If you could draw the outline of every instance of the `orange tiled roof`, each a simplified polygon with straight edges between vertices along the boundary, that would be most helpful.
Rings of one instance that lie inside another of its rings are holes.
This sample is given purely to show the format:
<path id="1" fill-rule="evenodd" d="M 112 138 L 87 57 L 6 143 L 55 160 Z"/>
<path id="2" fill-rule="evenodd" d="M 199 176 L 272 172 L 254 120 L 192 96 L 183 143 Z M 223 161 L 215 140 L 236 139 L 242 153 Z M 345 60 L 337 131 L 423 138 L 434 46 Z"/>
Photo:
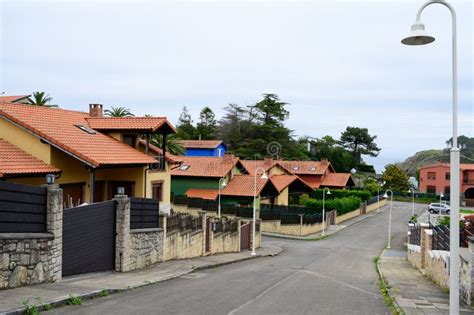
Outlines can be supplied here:
<path id="1" fill-rule="evenodd" d="M 316 189 L 320 187 L 321 183 L 321 177 L 322 175 L 315 176 L 309 175 L 299 175 L 302 180 L 309 185 L 312 189 Z"/>
<path id="2" fill-rule="evenodd" d="M 3 139 L 0 139 L 0 178 L 5 177 L 11 177 L 17 175 L 37 175 L 53 173 L 60 173 L 61 170 L 51 165 L 49 165 L 29 154 Z"/>
<path id="3" fill-rule="evenodd" d="M 275 187 L 280 192 L 290 185 L 296 181 L 301 183 L 303 185 L 309 190 L 313 189 L 311 185 L 304 180 L 299 177 L 300 176 L 294 175 L 290 175 L 283 174 L 279 175 L 272 175 L 271 178 L 270 178 Z"/>
<path id="4" fill-rule="evenodd" d="M 189 148 L 208 149 L 214 149 L 221 145 L 223 141 L 221 140 L 181 140 L 180 142 L 183 146 L 185 148 Z"/>
<path id="5" fill-rule="evenodd" d="M 239 161 L 240 163 L 248 174 L 253 175 L 255 174 L 255 170 L 258 168 L 262 168 L 266 172 L 273 167 L 279 163 L 275 160 L 271 159 L 266 159 L 264 160 L 241 160 Z"/>
<path id="6" fill-rule="evenodd" d="M 347 186 L 351 184 L 351 181 L 353 185 L 353 181 L 350 173 L 329 173 L 328 175 L 324 176 L 322 181 L 321 186 L 338 187 L 342 188 Z"/>
<path id="7" fill-rule="evenodd" d="M 89 165 L 95 167 L 110 165 L 142 165 L 156 162 L 156 160 L 121 142 L 109 136 L 94 130 L 90 133 L 80 129 L 78 126 L 88 127 L 87 119 L 89 114 L 81 112 L 61 109 L 19 104 L 0 104 L 0 115 L 20 126 L 28 130 L 53 146 L 57 147 Z"/>
<path id="8" fill-rule="evenodd" d="M 254 193 L 255 179 L 253 175 L 235 175 L 227 184 L 225 188 L 221 191 L 221 195 L 226 196 L 236 196 L 253 197 Z M 274 186 L 269 179 L 263 179 L 257 176 L 257 196 L 259 195 L 268 183 L 270 183 Z"/>
<path id="9" fill-rule="evenodd" d="M 218 190 L 210 189 L 202 189 L 190 188 L 185 193 L 188 198 L 199 198 L 209 200 L 214 200 L 217 198 L 218 194 Z"/>
<path id="10" fill-rule="evenodd" d="M 172 125 L 168 121 L 165 117 L 88 117 L 86 119 L 89 125 L 92 129 L 106 131 L 112 131 L 117 130 L 124 131 L 129 130 L 145 132 L 155 132 L 163 127 L 166 127 L 172 130 L 173 134 L 176 131 Z"/>
<path id="11" fill-rule="evenodd" d="M 448 163 L 440 163 L 442 162 L 434 164 L 420 167 L 420 169 L 430 168 L 441 167 L 450 168 L 450 164 Z M 474 170 L 474 164 L 470 164 L 462 163 L 460 165 L 460 169 L 461 171 L 466 170 Z"/>
<path id="12" fill-rule="evenodd" d="M 225 177 L 235 166 L 238 160 L 238 158 L 229 155 L 224 157 L 198 157 L 180 156 L 179 159 L 181 161 L 181 165 L 171 170 L 171 176 L 188 176 L 211 177 Z"/>
<path id="13" fill-rule="evenodd" d="M 460 164 L 460 169 L 463 170 L 474 170 L 474 164 L 466 164 L 462 163 L 464 164 Z"/>
<path id="14" fill-rule="evenodd" d="M 29 97 L 31 95 L 15 95 L 11 96 L 0 96 L 0 103 L 12 103 Z"/>
<path id="15" fill-rule="evenodd" d="M 279 162 L 281 166 L 290 172 L 294 174 L 305 174 L 309 175 L 312 174 L 316 174 L 320 175 L 325 173 L 329 167 L 334 173 L 334 170 L 330 163 L 326 160 L 320 161 L 290 161 L 286 160 Z"/>

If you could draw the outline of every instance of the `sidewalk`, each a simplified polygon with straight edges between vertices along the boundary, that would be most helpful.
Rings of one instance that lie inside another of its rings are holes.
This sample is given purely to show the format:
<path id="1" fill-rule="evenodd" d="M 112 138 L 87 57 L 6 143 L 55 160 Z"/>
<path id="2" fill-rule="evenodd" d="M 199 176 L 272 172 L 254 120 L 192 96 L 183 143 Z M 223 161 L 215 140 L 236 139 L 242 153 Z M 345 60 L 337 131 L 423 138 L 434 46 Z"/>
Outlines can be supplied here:
<path id="1" fill-rule="evenodd" d="M 390 292 L 398 305 L 407 314 L 449 314 L 449 294 L 444 292 L 427 278 L 425 277 L 406 260 L 406 251 L 390 250 L 385 249 L 381 256 L 379 264 L 381 273 L 390 287 Z M 465 306 L 461 305 L 460 314 L 474 314 L 474 311 L 469 309 Z"/>
<path id="2" fill-rule="evenodd" d="M 125 273 L 105 272 L 65 278 L 61 282 L 29 286 L 7 290 L 0 291 L 0 314 L 17 314 L 23 310 L 22 301 L 29 300 L 31 304 L 52 304 L 56 306 L 64 305 L 71 294 L 85 298 L 98 297 L 104 290 L 108 290 L 108 293 L 118 292 L 176 278 L 190 273 L 194 271 L 207 269 L 255 258 L 267 256 L 274 256 L 279 254 L 283 248 L 273 245 L 266 245 L 257 250 L 257 256 L 250 256 L 250 251 L 238 253 L 229 253 L 183 260 L 177 260 L 161 263 L 151 268 Z"/>
<path id="3" fill-rule="evenodd" d="M 327 237 L 337 233 L 351 226 L 370 218 L 375 216 L 380 213 L 389 208 L 386 204 L 384 207 L 380 207 L 380 212 L 376 210 L 366 214 L 355 217 L 351 219 L 345 221 L 337 225 L 332 225 L 326 228 L 324 237 Z M 303 236 L 298 236 L 285 234 L 262 232 L 262 235 L 274 237 L 277 237 L 290 239 L 305 240 L 311 241 L 312 240 L 318 240 L 323 237 L 321 232 L 316 233 Z"/>

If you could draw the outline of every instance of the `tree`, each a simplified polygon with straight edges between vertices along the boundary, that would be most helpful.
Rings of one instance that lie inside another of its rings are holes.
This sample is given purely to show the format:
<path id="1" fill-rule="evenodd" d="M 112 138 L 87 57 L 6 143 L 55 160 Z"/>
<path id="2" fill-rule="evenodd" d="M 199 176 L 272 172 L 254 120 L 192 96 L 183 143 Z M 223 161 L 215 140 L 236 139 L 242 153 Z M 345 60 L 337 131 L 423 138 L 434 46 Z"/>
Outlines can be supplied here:
<path id="1" fill-rule="evenodd" d="M 367 128 L 363 128 L 353 127 L 348 126 L 344 132 L 343 131 L 340 138 L 340 142 L 342 146 L 352 152 L 353 157 L 354 157 L 359 165 L 361 162 L 361 155 L 368 155 L 376 157 L 381 150 L 374 141 L 378 136 L 370 136 Z"/>
<path id="2" fill-rule="evenodd" d="M 316 139 L 310 142 L 310 147 L 309 158 L 317 160 L 328 159 L 337 172 L 348 172 L 357 165 L 356 161 L 351 152 L 350 152 L 343 148 L 338 145 L 339 141 L 328 135 L 320 139 L 316 138 Z"/>
<path id="3" fill-rule="evenodd" d="M 171 134 L 166 136 L 166 151 L 174 155 L 183 155 L 185 151 L 185 149 L 181 143 L 179 137 L 175 134 Z M 150 143 L 160 148 L 164 147 L 163 146 L 163 136 L 160 134 L 153 134 L 150 139 Z"/>
<path id="4" fill-rule="evenodd" d="M 372 195 L 376 195 L 380 190 L 381 188 L 379 183 L 374 179 L 369 177 L 370 178 L 365 179 L 364 184 L 364 190 L 370 191 Z"/>
<path id="5" fill-rule="evenodd" d="M 176 126 L 177 132 L 179 138 L 187 140 L 194 139 L 196 134 L 196 130 L 194 126 L 193 127 L 193 122 L 190 114 L 186 106 L 184 106 L 181 114 L 180 115 L 178 122 Z"/>
<path id="6" fill-rule="evenodd" d="M 382 180 L 385 181 L 384 188 L 389 189 L 400 192 L 406 192 L 410 187 L 409 179 L 407 175 L 401 168 L 394 164 L 390 164 L 386 166 L 385 170 L 382 174 Z"/>
<path id="7" fill-rule="evenodd" d="M 52 107 L 57 107 L 57 105 L 52 105 L 48 104 L 52 101 L 52 97 L 44 92 L 38 92 L 33 92 L 32 94 L 32 98 L 30 97 L 29 96 L 28 100 L 31 105 L 39 106 Z"/>
<path id="8" fill-rule="evenodd" d="M 111 107 L 110 111 L 109 109 L 107 109 L 103 112 L 106 116 L 115 117 L 132 117 L 135 115 L 129 111 L 131 110 L 124 107 Z"/>
<path id="9" fill-rule="evenodd" d="M 217 127 L 217 123 L 215 117 L 215 115 L 211 108 L 210 108 L 206 106 L 201 110 L 200 115 L 200 121 L 197 125 L 196 130 L 197 135 L 202 139 L 206 140 L 215 139 L 215 135 Z"/>

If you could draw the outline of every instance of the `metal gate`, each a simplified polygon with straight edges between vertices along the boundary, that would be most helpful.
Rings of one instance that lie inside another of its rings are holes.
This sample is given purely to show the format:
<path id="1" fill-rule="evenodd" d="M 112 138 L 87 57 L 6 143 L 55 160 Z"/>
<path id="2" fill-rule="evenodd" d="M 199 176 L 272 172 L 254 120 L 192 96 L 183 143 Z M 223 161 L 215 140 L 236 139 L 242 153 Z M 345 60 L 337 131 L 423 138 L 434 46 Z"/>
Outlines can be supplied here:
<path id="1" fill-rule="evenodd" d="M 63 243 L 62 274 L 65 276 L 115 269 L 115 201 L 110 201 L 72 208 L 63 210 Z"/>
<path id="2" fill-rule="evenodd" d="M 242 250 L 246 250 L 250 249 L 251 239 L 250 241 L 251 231 L 250 231 L 251 226 L 250 222 L 245 224 L 241 226 L 241 230 L 240 249 Z"/>
<path id="3" fill-rule="evenodd" d="M 211 223 L 209 218 L 207 218 L 206 221 L 206 234 L 205 245 L 205 249 L 206 253 L 209 253 L 211 251 L 210 248 L 211 229 Z"/>

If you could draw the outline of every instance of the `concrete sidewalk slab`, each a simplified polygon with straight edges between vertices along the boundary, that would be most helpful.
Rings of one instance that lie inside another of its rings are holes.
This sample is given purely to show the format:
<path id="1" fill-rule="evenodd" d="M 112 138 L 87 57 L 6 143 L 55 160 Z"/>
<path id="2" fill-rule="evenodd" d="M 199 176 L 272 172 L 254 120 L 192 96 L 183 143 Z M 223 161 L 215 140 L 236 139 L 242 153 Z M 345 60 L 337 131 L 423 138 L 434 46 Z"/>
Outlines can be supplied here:
<path id="1" fill-rule="evenodd" d="M 432 282 L 424 276 L 407 261 L 406 256 L 406 252 L 385 249 L 380 258 L 379 265 L 380 271 L 389 286 L 389 290 L 399 307 L 407 314 L 449 314 L 449 294 L 443 291 Z M 474 311 L 465 306 L 461 306 L 460 314 L 474 314 Z"/>
<path id="2" fill-rule="evenodd" d="M 138 287 L 172 279 L 197 271 L 243 261 L 250 259 L 261 257 L 278 255 L 282 251 L 281 247 L 273 245 L 266 245 L 257 250 L 257 256 L 251 256 L 249 251 L 237 253 L 228 253 L 190 259 L 170 261 L 158 264 L 150 268 L 126 273 L 105 272 L 65 278 L 59 282 L 33 286 L 29 286 L 13 289 L 0 291 L 0 314 L 18 314 L 24 311 L 23 301 L 28 300 L 30 304 L 42 305 L 43 304 L 51 304 L 54 306 L 60 306 L 66 304 L 70 295 L 79 296 L 85 299 L 100 296 L 105 289 L 110 293 L 133 289 Z"/>

